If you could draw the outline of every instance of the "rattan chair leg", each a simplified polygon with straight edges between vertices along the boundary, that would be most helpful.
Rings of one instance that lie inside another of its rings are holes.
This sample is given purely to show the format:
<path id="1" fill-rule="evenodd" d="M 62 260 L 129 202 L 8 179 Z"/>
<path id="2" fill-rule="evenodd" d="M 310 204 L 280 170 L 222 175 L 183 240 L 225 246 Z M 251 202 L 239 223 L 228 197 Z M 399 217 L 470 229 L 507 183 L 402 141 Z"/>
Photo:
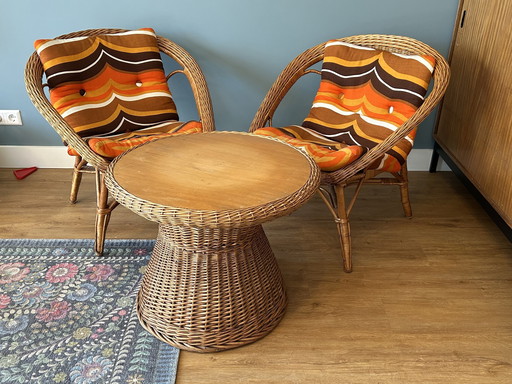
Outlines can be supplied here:
<path id="1" fill-rule="evenodd" d="M 106 231 L 111 213 L 111 209 L 108 204 L 108 191 L 104 182 L 104 173 L 96 169 L 96 180 L 97 202 L 97 209 L 95 225 L 95 246 L 94 246 L 96 254 L 100 256 L 103 254 L 105 237 Z"/>
<path id="2" fill-rule="evenodd" d="M 75 162 L 74 164 L 72 180 L 70 196 L 70 203 L 75 204 L 77 200 L 77 197 L 82 177 L 82 168 L 88 163 L 80 156 L 75 156 Z"/>
<path id="3" fill-rule="evenodd" d="M 95 239 L 95 243 L 94 247 L 96 255 L 101 256 L 103 255 L 105 238 L 106 230 L 108 223 L 110 213 L 104 214 L 97 213 L 96 217 L 96 221 L 95 225 L 96 229 Z"/>
<path id="4" fill-rule="evenodd" d="M 402 166 L 400 174 L 402 179 L 401 181 L 400 188 L 401 200 L 405 216 L 408 217 L 412 217 L 412 210 L 409 196 L 408 181 L 408 176 L 407 163 L 405 162 Z"/>
<path id="5" fill-rule="evenodd" d="M 331 184 L 328 189 L 323 186 L 319 187 L 319 194 L 333 216 L 335 222 L 337 227 L 343 265 L 344 271 L 348 273 L 352 272 L 351 247 L 350 231 L 349 218 L 348 220 L 349 212 L 346 205 L 344 190 L 347 184 L 343 183 L 335 186 L 333 189 Z"/>
<path id="6" fill-rule="evenodd" d="M 345 188 L 346 184 L 335 184 L 335 189 L 337 204 L 336 210 L 337 212 L 337 218 L 336 222 L 338 230 L 342 255 L 344 271 L 348 273 L 352 272 L 351 243 L 351 239 L 349 219 L 345 199 Z"/>

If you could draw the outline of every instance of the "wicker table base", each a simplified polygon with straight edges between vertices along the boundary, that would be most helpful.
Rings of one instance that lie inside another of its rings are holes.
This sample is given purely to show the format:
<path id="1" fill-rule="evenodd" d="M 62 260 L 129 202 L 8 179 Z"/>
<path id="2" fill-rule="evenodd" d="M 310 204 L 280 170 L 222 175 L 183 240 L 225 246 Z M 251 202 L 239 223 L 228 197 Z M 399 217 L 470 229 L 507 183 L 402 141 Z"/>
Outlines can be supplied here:
<path id="1" fill-rule="evenodd" d="M 213 352 L 241 346 L 260 339 L 276 327 L 284 314 L 286 306 L 286 295 L 280 271 L 267 239 L 260 225 L 247 228 L 238 228 L 230 230 L 185 228 L 169 225 L 160 225 L 159 235 L 137 298 L 137 310 L 142 326 L 157 338 L 181 349 L 199 352 Z"/>
<path id="2" fill-rule="evenodd" d="M 260 339 L 277 326 L 285 311 L 286 297 L 281 273 L 261 225 L 282 216 L 290 214 L 301 206 L 317 191 L 320 180 L 320 172 L 313 159 L 297 148 L 276 140 L 239 132 L 211 132 L 199 134 L 175 136 L 149 142 L 124 153 L 112 161 L 105 174 L 105 183 L 115 200 L 145 218 L 160 223 L 159 235 L 142 282 L 137 301 L 137 310 L 141 324 L 157 338 L 181 349 L 200 352 L 220 351 L 244 345 Z"/>

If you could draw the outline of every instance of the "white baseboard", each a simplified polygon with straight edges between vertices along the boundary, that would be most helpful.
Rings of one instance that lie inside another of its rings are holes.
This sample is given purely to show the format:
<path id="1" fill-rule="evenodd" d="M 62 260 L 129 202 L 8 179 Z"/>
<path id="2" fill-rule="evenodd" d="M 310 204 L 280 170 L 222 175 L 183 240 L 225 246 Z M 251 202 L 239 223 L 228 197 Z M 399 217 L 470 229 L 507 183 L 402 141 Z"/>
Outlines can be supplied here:
<path id="1" fill-rule="evenodd" d="M 431 158 L 433 151 L 432 149 L 413 149 L 407 159 L 407 166 L 409 171 L 428 171 L 429 169 Z M 451 171 L 447 164 L 440 158 L 439 159 L 437 167 L 437 171 Z"/>
<path id="2" fill-rule="evenodd" d="M 39 168 L 73 168 L 74 162 L 74 157 L 67 154 L 67 147 L 63 146 L 0 146 L 0 168 L 23 168 L 35 166 Z"/>
<path id="3" fill-rule="evenodd" d="M 68 155 L 66 146 L 0 146 L 0 168 L 23 168 L 35 166 L 39 168 L 72 168 L 74 163 L 74 157 Z M 432 149 L 413 149 L 408 158 L 408 169 L 411 171 L 428 171 L 432 153 Z M 438 170 L 443 171 L 450 171 L 449 167 L 440 159 L 439 161 Z"/>

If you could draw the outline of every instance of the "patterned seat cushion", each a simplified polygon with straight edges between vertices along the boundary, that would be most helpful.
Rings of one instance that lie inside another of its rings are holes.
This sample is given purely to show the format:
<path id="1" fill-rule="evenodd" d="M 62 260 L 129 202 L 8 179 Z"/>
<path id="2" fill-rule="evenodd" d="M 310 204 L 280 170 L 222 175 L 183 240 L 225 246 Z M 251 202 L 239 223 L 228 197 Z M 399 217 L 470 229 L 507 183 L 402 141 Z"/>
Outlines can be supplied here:
<path id="1" fill-rule="evenodd" d="M 153 136 L 164 124 L 173 123 L 171 131 L 185 129 L 189 124 L 178 123 L 178 114 L 167 83 L 155 33 L 152 29 L 146 28 L 122 33 L 65 39 L 37 40 L 34 44 L 43 65 L 50 91 L 50 101 L 71 127 L 82 137 L 87 140 L 91 148 L 101 155 L 112 154 L 111 148 L 141 141 L 143 135 Z M 162 134 L 172 133 L 165 128 Z M 190 126 L 197 127 L 197 121 Z"/>
<path id="2" fill-rule="evenodd" d="M 296 125 L 281 128 L 271 127 L 260 128 L 255 130 L 254 134 L 273 137 L 284 141 L 292 145 L 304 149 L 315 161 L 321 170 L 326 171 L 333 171 L 349 164 L 361 156 L 367 150 L 363 147 L 359 146 L 351 146 L 325 138 L 313 130 Z"/>
<path id="3" fill-rule="evenodd" d="M 111 159 L 134 147 L 143 143 L 161 138 L 176 135 L 198 133 L 202 132 L 202 123 L 195 121 L 190 121 L 185 123 L 179 122 L 164 123 L 153 127 L 125 133 L 117 135 L 113 135 L 104 137 L 91 137 L 86 140 L 90 148 L 101 156 Z M 68 146 L 68 154 L 74 156 L 80 155 L 72 148 Z"/>
<path id="4" fill-rule="evenodd" d="M 311 109 L 302 126 L 311 130 L 328 139 L 350 146 L 358 146 L 369 149 L 381 142 L 413 115 L 416 110 L 422 103 L 427 91 L 435 62 L 432 56 L 404 55 L 353 45 L 337 40 L 332 40 L 326 44 L 320 85 Z M 412 148 L 415 135 L 414 129 L 410 134 L 395 145 L 384 157 L 373 164 L 372 168 L 383 171 L 398 172 Z"/>

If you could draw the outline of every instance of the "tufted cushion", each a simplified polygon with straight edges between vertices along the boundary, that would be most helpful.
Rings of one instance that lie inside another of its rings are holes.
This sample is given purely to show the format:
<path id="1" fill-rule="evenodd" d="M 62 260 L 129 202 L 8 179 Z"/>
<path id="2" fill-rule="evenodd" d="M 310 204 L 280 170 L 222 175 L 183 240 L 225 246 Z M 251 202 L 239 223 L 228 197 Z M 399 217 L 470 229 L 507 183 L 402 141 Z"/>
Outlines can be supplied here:
<path id="1" fill-rule="evenodd" d="M 422 103 L 426 94 L 435 62 L 435 58 L 428 56 L 404 55 L 357 46 L 333 39 L 326 44 L 320 85 L 311 109 L 302 126 L 310 129 L 329 139 L 351 146 L 360 146 L 366 149 L 373 147 L 382 141 L 414 114 L 416 110 Z M 389 152 L 385 156 L 374 164 L 371 168 L 393 172 L 399 171 L 412 147 L 415 135 L 415 129 Z"/>
<path id="2" fill-rule="evenodd" d="M 152 29 L 141 29 L 123 33 L 65 39 L 37 40 L 34 44 L 43 65 L 50 91 L 50 100 L 53 105 L 75 131 L 84 138 L 108 134 L 121 134 L 157 125 L 166 122 L 179 120 L 166 80 L 155 34 Z"/>
<path id="3" fill-rule="evenodd" d="M 331 140 L 321 136 L 314 131 L 297 125 L 279 128 L 275 127 L 268 127 L 256 129 L 253 134 L 274 137 L 284 141 L 294 146 L 304 149 L 315 161 L 321 170 L 326 171 L 333 171 L 349 164 L 358 158 L 365 152 L 365 148 L 358 146 L 351 146 Z"/>
<path id="4" fill-rule="evenodd" d="M 143 143 L 165 137 L 175 135 L 198 133 L 202 132 L 202 123 L 195 121 L 190 121 L 186 123 L 178 122 L 164 123 L 153 127 L 125 133 L 117 135 L 113 135 L 105 137 L 92 137 L 87 139 L 87 143 L 93 151 L 106 158 L 113 158 L 134 147 Z M 68 154 L 75 156 L 79 154 L 73 149 L 68 147 Z"/>

